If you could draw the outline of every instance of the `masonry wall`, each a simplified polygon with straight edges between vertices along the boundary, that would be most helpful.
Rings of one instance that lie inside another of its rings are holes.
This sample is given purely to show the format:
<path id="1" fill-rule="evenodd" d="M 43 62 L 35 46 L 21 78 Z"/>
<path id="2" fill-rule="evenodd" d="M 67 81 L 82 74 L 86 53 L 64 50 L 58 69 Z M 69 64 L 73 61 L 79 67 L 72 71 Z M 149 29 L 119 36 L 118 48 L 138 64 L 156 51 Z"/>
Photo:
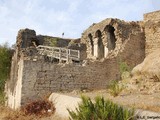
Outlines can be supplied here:
<path id="1" fill-rule="evenodd" d="M 144 54 L 145 39 L 143 27 L 141 24 L 143 22 L 126 22 L 122 20 L 116 19 L 106 19 L 100 22 L 101 23 L 94 24 L 87 29 L 82 35 L 82 42 L 86 44 L 87 48 L 87 57 L 91 59 L 95 57 L 96 56 L 92 54 L 92 51 L 96 51 L 92 49 L 91 40 L 88 35 L 92 36 L 93 46 L 97 46 L 95 45 L 99 43 L 96 42 L 97 35 L 96 35 L 99 30 L 101 34 L 101 40 L 104 47 L 102 51 L 104 51 L 103 59 L 104 58 L 111 59 L 109 58 L 117 57 L 120 53 L 128 51 L 128 55 L 132 55 L 136 50 L 136 55 L 138 56 L 134 59 L 139 61 L 136 63 L 139 63 L 143 61 L 145 52 Z M 115 48 L 111 50 L 109 50 L 109 41 L 107 40 L 112 39 L 108 37 L 107 27 L 110 26 L 114 29 L 113 35 L 114 33 L 115 37 L 115 41 L 116 40 L 115 44 Z M 142 56 L 142 59 L 136 58 L 139 57 Z M 108 53 L 108 54 L 105 53 L 109 52 Z M 141 44 L 141 48 L 140 46 Z M 100 47 L 99 49 L 101 49 Z"/>
<path id="2" fill-rule="evenodd" d="M 115 58 L 120 62 L 126 62 L 129 66 L 133 67 L 140 63 L 144 60 L 145 54 L 145 37 L 144 28 L 141 21 L 137 22 L 126 22 L 122 20 L 116 19 L 107 19 L 100 22 L 101 23 L 94 24 L 91 26 L 83 33 L 82 38 L 82 42 L 86 44 L 87 48 L 87 57 L 90 59 L 94 58 L 91 51 L 92 51 L 91 46 L 90 40 L 88 36 L 88 35 L 92 35 L 92 39 L 94 43 L 95 42 L 96 32 L 99 31 L 101 31 L 102 37 L 101 37 L 104 47 L 108 48 L 107 43 L 108 45 L 106 30 L 105 31 L 106 26 L 110 26 L 114 27 L 115 31 L 114 32 L 116 41 L 115 46 L 116 47 L 112 50 L 108 51 L 108 55 L 106 57 L 105 54 L 103 59 L 108 59 Z M 103 50 L 106 51 L 106 49 Z"/>
<path id="3" fill-rule="evenodd" d="M 146 45 L 146 49 L 145 51 L 146 55 L 147 55 L 154 51 L 158 48 L 160 48 L 160 11 L 155 11 L 157 12 L 148 13 L 144 15 L 144 23 L 145 29 Z"/>
<path id="4" fill-rule="evenodd" d="M 120 78 L 118 64 L 117 66 L 117 61 L 118 60 L 115 59 L 111 60 L 107 60 L 103 62 L 91 63 L 93 62 L 88 62 L 86 66 L 84 66 L 68 64 L 59 65 L 59 64 L 48 63 L 40 61 L 29 61 L 25 60 L 24 63 L 23 73 L 22 80 L 23 78 L 22 87 L 22 105 L 31 100 L 37 99 L 39 97 L 45 96 L 47 93 L 61 91 L 70 91 L 78 89 L 78 90 L 89 89 L 99 89 L 106 88 L 110 80 L 116 80 Z"/>
<path id="5" fill-rule="evenodd" d="M 122 50 L 118 53 L 117 58 L 118 60 L 119 58 L 120 62 L 124 62 L 126 63 L 132 68 L 134 67 L 142 62 L 143 62 L 143 61 L 145 57 L 145 39 L 144 32 L 137 32 L 137 33 L 130 35 L 130 36 L 128 40 L 126 40 L 125 46 L 124 44 L 123 49 L 120 49 Z"/>

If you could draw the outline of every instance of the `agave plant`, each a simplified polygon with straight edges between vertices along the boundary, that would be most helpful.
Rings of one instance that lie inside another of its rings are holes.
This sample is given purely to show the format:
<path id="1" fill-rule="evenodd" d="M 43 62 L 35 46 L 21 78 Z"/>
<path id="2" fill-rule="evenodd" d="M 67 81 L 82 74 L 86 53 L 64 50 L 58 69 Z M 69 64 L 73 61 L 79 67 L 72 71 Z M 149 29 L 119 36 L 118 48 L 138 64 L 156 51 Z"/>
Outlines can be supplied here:
<path id="1" fill-rule="evenodd" d="M 70 113 L 70 120 L 133 120 L 134 111 L 132 108 L 131 110 L 125 109 L 123 107 L 116 104 L 109 100 L 106 100 L 102 97 L 96 97 L 93 103 L 90 98 L 85 96 L 82 96 L 81 99 L 82 99 L 82 103 L 76 108 L 76 111 L 72 111 L 68 109 L 69 115 Z"/>

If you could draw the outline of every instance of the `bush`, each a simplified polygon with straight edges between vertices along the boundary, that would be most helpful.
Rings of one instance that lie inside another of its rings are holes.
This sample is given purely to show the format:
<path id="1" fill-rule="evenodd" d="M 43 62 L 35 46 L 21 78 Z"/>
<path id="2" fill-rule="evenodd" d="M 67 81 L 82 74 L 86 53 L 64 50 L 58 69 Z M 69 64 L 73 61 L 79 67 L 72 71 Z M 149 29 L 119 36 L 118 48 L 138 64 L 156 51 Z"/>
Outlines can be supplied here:
<path id="1" fill-rule="evenodd" d="M 124 87 L 119 85 L 117 80 L 114 80 L 110 82 L 108 86 L 109 92 L 113 97 L 115 97 L 119 95 L 124 88 Z"/>
<path id="2" fill-rule="evenodd" d="M 51 113 L 54 113 L 55 109 L 54 105 L 52 104 L 53 103 L 47 100 L 36 100 L 38 101 L 34 101 L 30 103 L 29 103 L 23 107 L 22 106 L 22 110 L 25 114 L 26 115 L 32 115 L 30 114 L 39 115 L 47 115 Z"/>
<path id="3" fill-rule="evenodd" d="M 83 96 L 82 97 L 82 103 L 80 104 L 79 105 L 75 112 L 68 109 L 69 115 L 70 113 L 70 118 L 68 119 L 79 120 L 133 120 L 134 110 L 132 109 L 133 110 L 124 109 L 123 107 L 119 106 L 118 105 L 114 103 L 109 100 L 107 100 L 105 101 L 103 97 L 96 97 L 95 99 L 95 103 L 93 103 L 89 97 Z"/>
<path id="4" fill-rule="evenodd" d="M 9 77 L 10 71 L 11 61 L 12 55 L 12 51 L 6 42 L 5 44 L 1 45 L 0 46 L 0 104 L 4 104 L 5 102 L 5 97 L 4 90 L 5 82 Z"/>
<path id="5" fill-rule="evenodd" d="M 121 75 L 122 73 L 127 71 L 128 72 L 132 71 L 131 70 L 131 67 L 126 64 L 128 63 L 124 62 L 119 62 L 119 67 Z"/>
<path id="6" fill-rule="evenodd" d="M 0 91 L 1 93 L 4 89 L 4 87 L 6 79 L 10 78 L 9 77 L 10 72 L 11 60 L 12 54 L 11 50 L 8 46 L 7 44 L 3 44 L 5 45 L 0 45 Z"/>

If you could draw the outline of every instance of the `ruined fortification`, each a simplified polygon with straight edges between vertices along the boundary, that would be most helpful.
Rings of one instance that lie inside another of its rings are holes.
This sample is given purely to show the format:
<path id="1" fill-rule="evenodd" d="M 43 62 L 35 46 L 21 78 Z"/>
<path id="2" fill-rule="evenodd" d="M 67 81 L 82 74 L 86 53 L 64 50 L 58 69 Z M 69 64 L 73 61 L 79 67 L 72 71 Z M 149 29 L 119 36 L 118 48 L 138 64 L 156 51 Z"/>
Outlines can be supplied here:
<path id="1" fill-rule="evenodd" d="M 74 40 L 58 38 L 47 36 L 37 36 L 35 30 L 25 29 L 19 31 L 17 37 L 16 48 L 12 60 L 11 75 L 10 80 L 7 81 L 6 86 L 6 91 L 8 99 L 6 104 L 12 108 L 17 108 L 23 105 L 32 100 L 37 99 L 51 92 L 63 91 L 67 91 L 89 89 L 89 90 L 96 89 L 101 89 L 106 88 L 107 84 L 112 80 L 120 80 L 120 76 L 119 63 L 124 62 L 133 67 L 140 63 L 144 60 L 145 56 L 151 53 L 156 49 L 160 47 L 160 11 L 149 13 L 144 15 L 144 21 L 134 22 L 126 22 L 122 20 L 116 19 L 106 19 L 98 23 L 92 25 L 86 30 L 82 34 L 81 38 Z"/>

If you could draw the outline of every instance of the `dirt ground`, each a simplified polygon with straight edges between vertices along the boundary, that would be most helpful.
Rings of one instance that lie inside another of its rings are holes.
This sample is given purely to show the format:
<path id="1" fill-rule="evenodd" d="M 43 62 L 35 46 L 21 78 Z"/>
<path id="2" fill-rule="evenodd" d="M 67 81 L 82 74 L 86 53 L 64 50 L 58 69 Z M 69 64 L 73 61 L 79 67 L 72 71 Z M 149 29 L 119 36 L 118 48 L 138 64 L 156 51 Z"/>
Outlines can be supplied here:
<path id="1" fill-rule="evenodd" d="M 124 91 L 121 93 L 116 97 L 111 96 L 107 90 L 99 90 L 95 91 L 92 91 L 88 92 L 78 93 L 74 92 L 68 93 L 66 94 L 69 95 L 79 97 L 82 95 L 84 95 L 88 96 L 92 99 L 93 99 L 97 96 L 102 96 L 106 99 L 109 99 L 113 101 L 114 102 L 127 107 L 134 107 L 132 108 L 147 110 L 156 112 L 160 112 L 160 92 L 156 93 L 148 94 L 146 92 L 132 91 Z"/>
<path id="2" fill-rule="evenodd" d="M 147 110 L 160 113 L 160 92 L 158 93 L 156 93 L 148 94 L 144 92 L 134 91 L 123 91 L 123 92 L 118 95 L 120 96 L 115 97 L 111 96 L 107 90 L 95 90 L 97 91 L 93 91 L 85 92 L 87 91 L 81 92 L 75 91 L 68 93 L 59 93 L 61 94 L 70 95 L 68 96 L 76 97 L 80 97 L 81 95 L 85 95 L 91 97 L 89 98 L 93 99 L 97 96 L 102 96 L 106 99 L 109 99 L 113 101 L 114 102 L 127 107 L 132 107 L 138 109 Z M 58 115 L 54 115 L 56 114 L 46 117 L 30 115 L 32 116 L 24 116 L 21 112 L 17 111 L 14 111 L 10 109 L 3 106 L 1 106 L 0 109 L 0 120 L 67 120 L 68 118 L 65 119 Z M 66 103 L 67 102 L 66 100 L 68 99 L 65 99 Z"/>

